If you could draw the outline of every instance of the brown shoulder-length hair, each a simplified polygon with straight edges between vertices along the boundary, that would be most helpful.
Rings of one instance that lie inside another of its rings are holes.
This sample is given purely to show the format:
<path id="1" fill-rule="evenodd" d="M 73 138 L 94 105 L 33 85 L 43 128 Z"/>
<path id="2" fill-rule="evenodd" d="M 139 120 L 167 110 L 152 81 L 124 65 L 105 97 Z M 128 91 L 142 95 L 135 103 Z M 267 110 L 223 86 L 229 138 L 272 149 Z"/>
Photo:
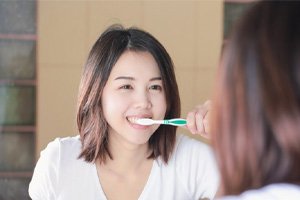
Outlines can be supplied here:
<path id="1" fill-rule="evenodd" d="M 224 51 L 217 76 L 211 127 L 212 143 L 216 153 L 221 175 L 221 194 L 226 195 L 232 195 L 241 193 L 246 190 L 259 188 L 272 183 L 291 183 L 300 184 L 300 2 L 286 2 L 264 1 L 258 3 L 248 10 L 234 30 Z"/>
<path id="2" fill-rule="evenodd" d="M 107 158 L 113 159 L 110 151 L 108 147 L 108 125 L 104 117 L 101 102 L 101 98 L 103 90 L 112 69 L 119 58 L 125 51 L 139 51 L 148 52 L 153 56 L 159 67 L 161 75 L 166 98 L 167 106 L 165 118 L 174 118 L 180 116 L 180 102 L 179 93 L 174 71 L 173 63 L 169 55 L 160 42 L 149 33 L 137 28 L 130 28 L 126 29 L 119 25 L 113 25 L 103 32 L 90 51 L 86 64 L 85 64 L 79 90 L 77 118 L 77 123 L 82 143 L 82 150 L 79 158 L 83 158 L 88 162 L 94 162 L 97 158 L 101 162 L 105 162 Z M 173 151 L 176 139 L 176 127 L 172 126 L 160 126 L 150 138 L 148 142 L 152 153 L 148 158 L 157 158 L 161 156 L 163 161 L 167 163 L 170 156 Z"/>

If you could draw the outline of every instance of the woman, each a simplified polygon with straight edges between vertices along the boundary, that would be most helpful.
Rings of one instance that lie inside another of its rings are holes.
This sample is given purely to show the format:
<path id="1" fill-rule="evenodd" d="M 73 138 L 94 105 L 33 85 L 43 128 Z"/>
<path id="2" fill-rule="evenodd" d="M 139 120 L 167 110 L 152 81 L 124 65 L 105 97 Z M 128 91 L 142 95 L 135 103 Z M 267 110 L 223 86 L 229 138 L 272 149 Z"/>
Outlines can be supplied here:
<path id="1" fill-rule="evenodd" d="M 84 69 L 79 90 L 77 121 L 80 136 L 68 138 L 58 139 L 50 143 L 42 153 L 35 170 L 29 189 L 29 194 L 33 200 L 42 199 L 109 199 L 138 199 L 142 200 L 149 199 L 179 200 L 188 199 L 213 198 L 218 187 L 218 175 L 212 151 L 208 145 L 182 136 L 176 136 L 176 127 L 164 125 L 157 125 L 145 126 L 136 124 L 136 119 L 142 118 L 163 119 L 179 118 L 180 114 L 180 99 L 172 61 L 164 47 L 150 34 L 136 28 L 125 29 L 121 26 L 116 25 L 107 29 L 98 39 L 91 50 Z M 198 124 L 190 118 L 188 127 L 194 131 Z"/>
<path id="2" fill-rule="evenodd" d="M 284 1 L 262 1 L 253 6 L 241 19 L 233 32 L 228 44 L 225 49 L 218 74 L 211 129 L 212 142 L 216 153 L 221 175 L 221 196 L 227 196 L 226 200 L 250 199 L 263 200 L 270 199 L 295 200 L 300 198 L 300 11 L 300 2 Z"/>

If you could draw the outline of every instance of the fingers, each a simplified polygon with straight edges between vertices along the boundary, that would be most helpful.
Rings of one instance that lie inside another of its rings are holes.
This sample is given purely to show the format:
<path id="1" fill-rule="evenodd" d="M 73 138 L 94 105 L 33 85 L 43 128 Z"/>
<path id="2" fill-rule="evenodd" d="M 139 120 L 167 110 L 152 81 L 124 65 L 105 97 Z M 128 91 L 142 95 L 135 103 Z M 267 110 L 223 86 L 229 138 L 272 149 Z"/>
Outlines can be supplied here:
<path id="1" fill-rule="evenodd" d="M 205 116 L 203 120 L 204 132 L 206 134 L 208 135 L 206 136 L 210 136 L 210 127 L 209 123 L 210 115 L 210 111 L 208 111 Z"/>
<path id="2" fill-rule="evenodd" d="M 186 125 L 189 130 L 192 134 L 196 134 L 197 132 L 196 117 L 196 110 L 192 110 L 194 111 L 190 111 L 187 115 L 187 125 Z"/>
<path id="3" fill-rule="evenodd" d="M 202 107 L 205 111 L 205 113 L 203 117 L 203 122 L 202 120 L 204 129 L 202 132 L 199 133 L 204 135 L 201 135 L 207 138 L 209 138 L 210 134 L 210 124 L 209 126 L 210 113 L 212 105 L 211 101 L 209 100 L 207 100 Z"/>
<path id="4" fill-rule="evenodd" d="M 211 107 L 211 103 L 210 101 L 206 101 L 203 105 L 196 106 L 196 108 L 188 113 L 187 116 L 187 127 L 192 134 L 199 134 L 206 138 L 209 138 L 209 111 Z"/>

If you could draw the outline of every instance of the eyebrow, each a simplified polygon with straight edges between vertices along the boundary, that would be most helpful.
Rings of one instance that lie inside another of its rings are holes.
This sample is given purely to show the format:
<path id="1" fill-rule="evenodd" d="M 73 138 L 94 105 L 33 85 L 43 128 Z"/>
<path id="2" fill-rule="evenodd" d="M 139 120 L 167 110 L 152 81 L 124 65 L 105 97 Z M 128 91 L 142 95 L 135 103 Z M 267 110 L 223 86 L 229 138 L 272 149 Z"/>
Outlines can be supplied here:
<path id="1" fill-rule="evenodd" d="M 118 77 L 117 77 L 113 80 L 123 80 L 121 79 L 130 80 L 135 80 L 135 78 L 127 76 L 120 76 Z M 160 77 L 154 77 L 150 79 L 150 81 L 161 80 L 163 79 Z"/>
<path id="2" fill-rule="evenodd" d="M 134 80 L 134 78 L 132 77 L 124 76 L 120 76 L 114 79 L 115 80 L 125 79 L 128 80 Z"/>

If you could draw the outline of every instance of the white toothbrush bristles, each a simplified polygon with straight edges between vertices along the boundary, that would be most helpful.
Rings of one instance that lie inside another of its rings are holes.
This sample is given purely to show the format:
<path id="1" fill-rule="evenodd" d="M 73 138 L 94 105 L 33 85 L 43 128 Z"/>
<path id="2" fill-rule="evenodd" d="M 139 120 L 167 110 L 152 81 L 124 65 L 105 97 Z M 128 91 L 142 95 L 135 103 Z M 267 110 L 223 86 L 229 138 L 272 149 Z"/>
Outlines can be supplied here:
<path id="1" fill-rule="evenodd" d="M 153 124 L 153 120 L 148 118 L 142 118 L 135 120 L 135 123 L 141 125 L 152 125 Z"/>

